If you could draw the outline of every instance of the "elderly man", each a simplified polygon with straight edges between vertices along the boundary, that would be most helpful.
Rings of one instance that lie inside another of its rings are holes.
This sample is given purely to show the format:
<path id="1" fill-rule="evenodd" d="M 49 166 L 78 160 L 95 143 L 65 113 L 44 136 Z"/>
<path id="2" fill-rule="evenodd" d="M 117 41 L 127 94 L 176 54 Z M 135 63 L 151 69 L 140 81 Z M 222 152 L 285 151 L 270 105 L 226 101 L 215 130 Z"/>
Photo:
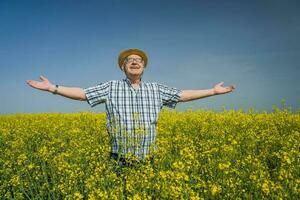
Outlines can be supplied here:
<path id="1" fill-rule="evenodd" d="M 93 107 L 104 102 L 106 106 L 107 122 L 107 126 L 110 139 L 111 149 L 111 156 L 115 158 L 123 158 L 129 155 L 136 157 L 143 160 L 155 148 L 156 132 L 156 126 L 159 113 L 164 105 L 174 109 L 178 102 L 185 102 L 215 95 L 228 93 L 234 90 L 234 86 L 223 87 L 223 81 L 215 85 L 212 89 L 200 90 L 180 90 L 175 88 L 171 88 L 155 82 L 145 82 L 141 79 L 148 62 L 148 57 L 144 51 L 137 49 L 128 49 L 120 53 L 118 60 L 119 66 L 126 76 L 124 80 L 113 80 L 101 83 L 95 86 L 86 88 L 66 87 L 52 84 L 45 76 L 40 76 L 41 82 L 27 79 L 27 82 L 31 87 L 56 94 L 76 100 L 86 101 Z"/>

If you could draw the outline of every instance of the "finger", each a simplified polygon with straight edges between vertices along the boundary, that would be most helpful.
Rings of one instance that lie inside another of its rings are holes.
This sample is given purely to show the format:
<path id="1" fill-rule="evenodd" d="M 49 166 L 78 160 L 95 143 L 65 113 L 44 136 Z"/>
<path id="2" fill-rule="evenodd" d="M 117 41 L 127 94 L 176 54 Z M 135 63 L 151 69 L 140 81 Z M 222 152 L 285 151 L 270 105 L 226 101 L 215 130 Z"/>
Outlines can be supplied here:
<path id="1" fill-rule="evenodd" d="M 228 92 L 229 91 L 233 91 L 235 88 L 232 86 L 228 86 L 230 87 L 227 87 Z"/>
<path id="2" fill-rule="evenodd" d="M 38 84 L 37 83 L 36 81 L 33 81 L 29 84 L 34 85 Z"/>
<path id="3" fill-rule="evenodd" d="M 31 80 L 26 80 L 27 85 L 28 84 L 31 84 L 35 81 Z"/>
<path id="4" fill-rule="evenodd" d="M 31 80 L 27 81 L 27 84 L 32 87 L 33 87 L 37 84 L 35 83 L 37 82 Z"/>
<path id="5" fill-rule="evenodd" d="M 223 86 L 224 82 L 223 81 L 218 84 L 219 86 Z"/>
<path id="6" fill-rule="evenodd" d="M 40 79 L 43 81 L 48 81 L 48 79 L 42 75 L 41 74 Z"/>
<path id="7" fill-rule="evenodd" d="M 215 87 L 221 87 L 223 83 L 224 82 L 220 82 L 216 84 Z"/>

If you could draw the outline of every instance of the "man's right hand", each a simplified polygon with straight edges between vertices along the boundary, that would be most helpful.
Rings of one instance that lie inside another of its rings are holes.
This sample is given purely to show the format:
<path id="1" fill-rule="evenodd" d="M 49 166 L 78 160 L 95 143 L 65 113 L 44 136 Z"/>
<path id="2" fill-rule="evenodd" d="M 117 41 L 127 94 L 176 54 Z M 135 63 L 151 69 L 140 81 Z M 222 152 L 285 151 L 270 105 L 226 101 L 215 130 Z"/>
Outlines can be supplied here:
<path id="1" fill-rule="evenodd" d="M 53 92 L 55 88 L 54 88 L 55 86 L 45 77 L 41 75 L 40 77 L 41 81 L 29 80 L 26 81 L 28 85 L 36 89 L 42 90 L 45 91 Z"/>
<path id="2" fill-rule="evenodd" d="M 60 87 L 56 89 L 56 88 L 47 78 L 41 75 L 40 77 L 41 81 L 27 80 L 26 81 L 27 84 L 32 87 L 39 90 L 51 92 L 53 93 L 56 90 L 56 93 L 56 94 L 69 98 L 76 100 L 85 101 L 87 100 L 85 93 L 83 89 L 78 87 L 72 87 L 58 86 Z"/>

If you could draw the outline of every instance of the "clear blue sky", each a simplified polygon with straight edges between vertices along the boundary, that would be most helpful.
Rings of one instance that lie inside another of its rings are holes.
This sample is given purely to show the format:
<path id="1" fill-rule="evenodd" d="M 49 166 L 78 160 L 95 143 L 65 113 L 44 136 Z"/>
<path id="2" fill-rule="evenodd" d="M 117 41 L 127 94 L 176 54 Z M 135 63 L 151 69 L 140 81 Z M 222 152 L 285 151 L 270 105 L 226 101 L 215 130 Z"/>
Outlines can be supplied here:
<path id="1" fill-rule="evenodd" d="M 264 0 L 238 1 L 163 0 L 157 1 L 127 0 L 88 1 L 40 0 L 33 1 L 9 0 L 0 0 L 0 89 L 1 93 L 0 114 L 46 112 L 104 111 L 104 104 L 91 108 L 87 103 L 69 99 L 33 89 L 24 82 L 28 79 L 38 80 L 41 73 L 55 84 L 85 88 L 109 80 L 124 78 L 124 74 L 118 69 L 117 56 L 124 49 L 134 47 L 143 49 L 149 56 L 149 64 L 142 80 L 158 82 L 181 89 L 209 89 L 222 80 L 227 85 L 234 84 L 237 89 L 232 93 L 210 97 L 191 102 L 178 104 L 177 109 L 184 110 L 188 108 L 197 109 L 203 108 L 218 111 L 224 107 L 228 109 L 241 109 L 246 110 L 251 107 L 258 111 L 271 111 L 273 106 L 280 106 L 283 99 L 294 111 L 300 108 L 300 5 L 299 1 Z"/>

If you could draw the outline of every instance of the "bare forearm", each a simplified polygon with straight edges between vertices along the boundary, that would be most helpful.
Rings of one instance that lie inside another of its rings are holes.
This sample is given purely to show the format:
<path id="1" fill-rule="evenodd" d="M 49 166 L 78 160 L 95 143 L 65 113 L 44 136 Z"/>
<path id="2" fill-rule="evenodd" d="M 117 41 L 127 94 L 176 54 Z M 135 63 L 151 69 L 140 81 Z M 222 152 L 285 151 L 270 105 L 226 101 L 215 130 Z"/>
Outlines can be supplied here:
<path id="1" fill-rule="evenodd" d="M 211 96 L 215 95 L 214 89 L 207 89 L 205 90 L 183 90 L 181 95 L 180 98 L 180 102 L 185 102 L 194 100 L 202 98 Z"/>
<path id="2" fill-rule="evenodd" d="M 71 87 L 59 86 L 57 89 L 56 94 L 72 99 L 76 100 L 85 101 L 86 99 L 85 93 L 82 88 L 75 87 Z M 55 85 L 51 85 L 50 89 L 49 87 L 49 92 L 53 93 L 55 90 Z"/>

